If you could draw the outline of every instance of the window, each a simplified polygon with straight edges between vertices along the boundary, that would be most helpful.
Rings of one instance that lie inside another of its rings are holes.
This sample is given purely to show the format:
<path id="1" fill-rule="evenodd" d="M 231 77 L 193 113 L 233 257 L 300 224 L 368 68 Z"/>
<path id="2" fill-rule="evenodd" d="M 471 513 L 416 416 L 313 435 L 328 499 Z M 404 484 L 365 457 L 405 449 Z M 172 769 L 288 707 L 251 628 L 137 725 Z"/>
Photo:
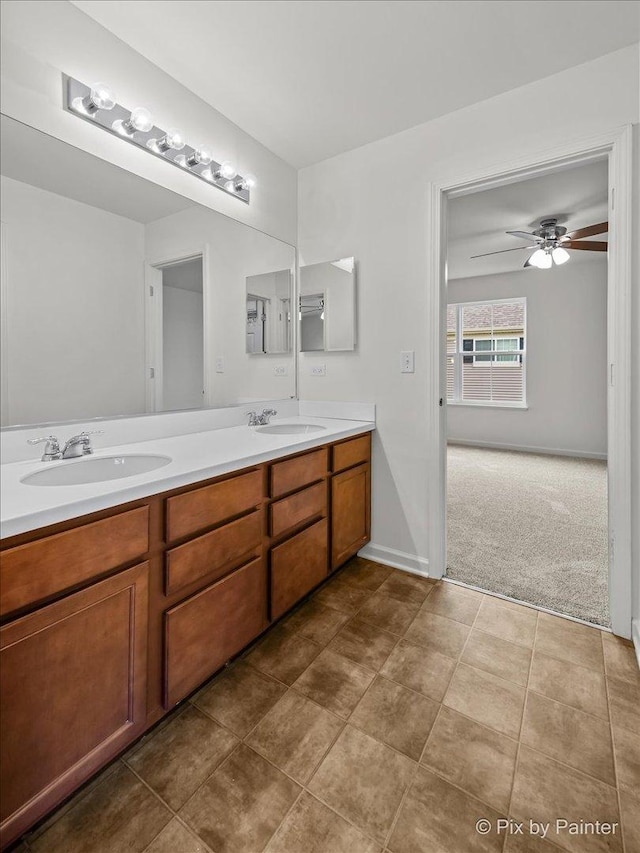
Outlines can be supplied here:
<path id="1" fill-rule="evenodd" d="M 526 364 L 526 299 L 522 299 L 450 304 L 447 309 L 447 399 L 449 403 L 461 403 L 506 406 L 524 406 L 526 399 L 525 386 Z"/>

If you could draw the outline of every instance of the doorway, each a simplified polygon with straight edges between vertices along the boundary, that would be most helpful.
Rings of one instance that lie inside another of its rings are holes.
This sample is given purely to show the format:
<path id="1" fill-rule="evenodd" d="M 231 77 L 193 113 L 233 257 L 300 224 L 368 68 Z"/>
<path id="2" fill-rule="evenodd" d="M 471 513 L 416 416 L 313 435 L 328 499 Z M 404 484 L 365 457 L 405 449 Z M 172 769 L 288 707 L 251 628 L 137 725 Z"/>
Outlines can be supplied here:
<path id="1" fill-rule="evenodd" d="M 202 254 L 149 265 L 147 271 L 149 308 L 147 312 L 149 323 L 148 365 L 147 372 L 149 410 L 159 412 L 202 408 L 205 404 L 204 317 L 204 267 Z"/>
<path id="2" fill-rule="evenodd" d="M 429 380 L 443 391 L 429 408 L 427 428 L 434 454 L 434 462 L 428 467 L 434 498 L 429 503 L 429 523 L 434 543 L 430 564 L 430 576 L 445 576 L 447 560 L 446 492 L 446 360 L 443 356 L 446 322 L 446 232 L 447 206 L 452 199 L 539 175 L 547 174 L 607 156 L 609 187 L 608 212 L 609 230 L 607 319 L 607 414 L 609 593 L 611 624 L 614 633 L 624 637 L 631 637 L 631 441 L 630 416 L 631 336 L 631 129 L 627 127 L 520 159 L 501 168 L 487 168 L 474 175 L 430 185 L 430 262 L 428 278 L 429 352 L 434 364 Z"/>

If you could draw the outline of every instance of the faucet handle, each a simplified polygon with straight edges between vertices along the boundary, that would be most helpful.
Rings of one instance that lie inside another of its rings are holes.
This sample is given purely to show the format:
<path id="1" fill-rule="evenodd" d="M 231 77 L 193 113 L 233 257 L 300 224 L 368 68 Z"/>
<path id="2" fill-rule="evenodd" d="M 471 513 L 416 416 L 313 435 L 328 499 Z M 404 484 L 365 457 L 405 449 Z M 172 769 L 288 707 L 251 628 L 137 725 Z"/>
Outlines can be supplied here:
<path id="1" fill-rule="evenodd" d="M 27 439 L 27 443 L 30 445 L 35 445 L 46 442 L 55 445 L 59 444 L 58 440 L 55 436 L 51 435 L 52 436 L 48 436 L 32 439 Z"/>
<path id="2" fill-rule="evenodd" d="M 41 443 L 45 443 L 45 447 L 41 461 L 48 461 L 61 458 L 62 455 L 57 437 L 52 435 L 33 439 L 27 439 L 27 443 L 30 445 L 36 445 Z"/>

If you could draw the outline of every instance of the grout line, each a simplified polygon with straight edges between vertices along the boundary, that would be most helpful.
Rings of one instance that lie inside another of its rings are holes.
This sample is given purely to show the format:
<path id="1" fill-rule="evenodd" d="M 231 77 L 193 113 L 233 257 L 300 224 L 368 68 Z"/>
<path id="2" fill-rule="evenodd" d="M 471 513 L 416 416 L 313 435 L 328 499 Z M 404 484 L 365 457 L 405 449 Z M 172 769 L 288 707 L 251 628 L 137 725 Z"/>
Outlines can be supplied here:
<path id="1" fill-rule="evenodd" d="M 516 778 L 520 760 L 520 755 L 522 744 L 522 737 L 528 697 L 532 669 L 539 624 L 539 618 L 536 616 L 536 624 L 534 632 L 534 636 L 525 689 L 525 695 L 518 738 L 518 743 L 514 765 L 511 787 L 507 812 L 508 816 L 512 814 L 512 804 Z"/>
<path id="2" fill-rule="evenodd" d="M 627 850 L 624 828 L 622 824 L 622 811 L 619 781 L 618 764 L 615 747 L 613 725 L 611 711 L 611 704 L 608 680 L 605 669 L 605 677 L 604 677 L 608 711 L 609 713 L 609 731 L 612 753 L 616 794 L 616 799 L 618 811 L 618 817 L 620 824 L 622 849 L 623 853 Z M 603 636 L 602 640 L 603 648 L 603 659 L 604 657 L 604 644 L 605 640 Z"/>

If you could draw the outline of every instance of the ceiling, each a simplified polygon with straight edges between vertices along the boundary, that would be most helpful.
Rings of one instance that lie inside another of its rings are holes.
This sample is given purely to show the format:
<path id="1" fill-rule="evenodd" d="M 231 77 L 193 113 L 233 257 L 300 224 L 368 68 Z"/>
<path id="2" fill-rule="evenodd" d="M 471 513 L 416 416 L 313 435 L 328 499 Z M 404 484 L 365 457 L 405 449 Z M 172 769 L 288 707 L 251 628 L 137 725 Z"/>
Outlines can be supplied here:
<path id="1" fill-rule="evenodd" d="M 195 93 L 291 165 L 300 168 L 561 71 L 636 42 L 640 36 L 640 5 L 634 0 L 436 0 L 156 0 L 73 0 L 76 6 Z"/>
<path id="2" fill-rule="evenodd" d="M 606 221 L 608 208 L 608 162 L 603 159 L 592 163 L 565 169 L 539 177 L 452 199 L 448 206 L 448 279 L 454 279 L 521 271 L 531 275 L 531 270 L 523 270 L 523 264 L 532 251 L 514 251 L 482 258 L 470 259 L 474 255 L 525 246 L 528 242 L 506 234 L 507 229 L 529 231 L 538 226 L 540 219 L 549 216 L 556 216 L 561 224 L 571 230 Z M 582 251 L 570 251 L 570 264 L 583 263 L 606 263 L 606 253 Z M 594 240 L 606 240 L 606 235 L 597 235 Z"/>
<path id="3" fill-rule="evenodd" d="M 123 169 L 3 115 L 0 122 L 0 146 L 2 150 L 1 174 L 10 178 L 144 224 L 154 221 L 194 206 L 193 202 Z"/>

